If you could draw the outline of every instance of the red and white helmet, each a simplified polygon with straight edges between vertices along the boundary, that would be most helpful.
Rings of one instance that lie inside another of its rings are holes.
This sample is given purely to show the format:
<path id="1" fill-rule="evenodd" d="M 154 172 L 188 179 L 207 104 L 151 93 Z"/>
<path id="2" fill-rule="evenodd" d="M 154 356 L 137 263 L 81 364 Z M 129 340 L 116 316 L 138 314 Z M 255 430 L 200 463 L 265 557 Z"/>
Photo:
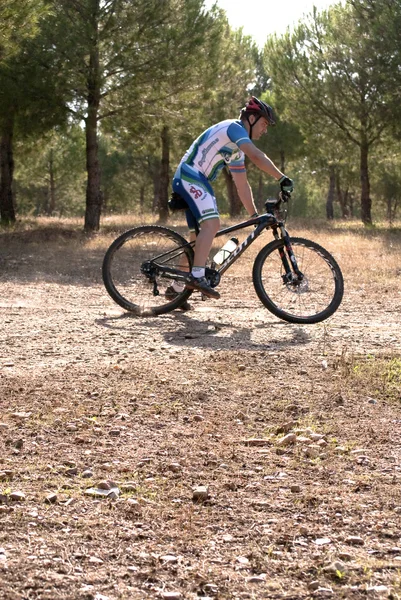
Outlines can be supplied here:
<path id="1" fill-rule="evenodd" d="M 275 125 L 276 123 L 274 115 L 273 110 L 269 105 L 264 102 L 253 96 L 252 96 L 245 106 L 241 111 L 240 117 L 247 116 L 253 114 L 259 117 L 264 117 L 267 121 L 269 125 Z"/>

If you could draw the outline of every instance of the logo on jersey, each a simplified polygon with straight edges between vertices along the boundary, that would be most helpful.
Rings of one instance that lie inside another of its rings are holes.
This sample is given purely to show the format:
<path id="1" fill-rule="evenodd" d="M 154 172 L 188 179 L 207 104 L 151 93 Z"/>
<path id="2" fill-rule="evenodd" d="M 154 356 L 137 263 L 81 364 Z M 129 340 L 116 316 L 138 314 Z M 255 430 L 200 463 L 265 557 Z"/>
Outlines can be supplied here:
<path id="1" fill-rule="evenodd" d="M 218 143 L 219 140 L 220 139 L 216 138 L 205 148 L 202 151 L 202 157 L 198 164 L 199 167 L 202 167 L 206 160 L 206 157 L 208 153 L 213 147 L 214 145 Z"/>
<path id="2" fill-rule="evenodd" d="M 197 188 L 193 185 L 191 185 L 189 189 L 190 194 L 196 199 L 197 199 L 201 198 L 204 194 L 204 190 Z"/>

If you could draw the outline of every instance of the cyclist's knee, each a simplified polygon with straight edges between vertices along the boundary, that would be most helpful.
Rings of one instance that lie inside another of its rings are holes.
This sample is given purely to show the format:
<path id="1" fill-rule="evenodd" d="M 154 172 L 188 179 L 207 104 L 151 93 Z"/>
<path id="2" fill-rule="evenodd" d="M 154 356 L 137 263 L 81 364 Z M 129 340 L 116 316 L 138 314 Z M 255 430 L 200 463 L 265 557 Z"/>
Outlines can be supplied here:
<path id="1" fill-rule="evenodd" d="M 201 229 L 207 230 L 207 231 L 211 233 L 216 234 L 220 227 L 220 220 L 217 216 L 216 218 L 209 219 L 201 223 Z"/>

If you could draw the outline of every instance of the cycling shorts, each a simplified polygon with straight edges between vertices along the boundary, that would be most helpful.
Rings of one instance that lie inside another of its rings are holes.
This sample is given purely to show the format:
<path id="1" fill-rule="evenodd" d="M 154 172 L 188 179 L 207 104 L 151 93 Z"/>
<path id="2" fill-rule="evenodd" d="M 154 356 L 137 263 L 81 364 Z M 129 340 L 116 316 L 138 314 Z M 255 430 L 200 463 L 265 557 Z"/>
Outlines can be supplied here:
<path id="1" fill-rule="evenodd" d="M 189 229 L 193 231 L 196 229 L 196 223 L 200 224 L 207 220 L 219 217 L 216 200 L 213 189 L 205 176 L 198 171 L 187 164 L 183 163 L 178 167 L 173 180 L 173 191 L 179 193 L 186 201 L 189 207 L 186 212 L 186 216 Z"/>

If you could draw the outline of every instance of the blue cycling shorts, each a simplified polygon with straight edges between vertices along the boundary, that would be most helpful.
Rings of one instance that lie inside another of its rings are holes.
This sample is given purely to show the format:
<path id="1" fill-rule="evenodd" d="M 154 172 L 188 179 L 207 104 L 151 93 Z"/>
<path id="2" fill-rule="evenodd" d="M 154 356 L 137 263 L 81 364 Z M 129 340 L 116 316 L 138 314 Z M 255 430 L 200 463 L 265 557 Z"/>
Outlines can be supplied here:
<path id="1" fill-rule="evenodd" d="M 207 220 L 219 217 L 216 200 L 213 189 L 205 176 L 195 169 L 184 163 L 178 167 L 173 180 L 173 191 L 179 193 L 186 201 L 189 207 L 186 213 L 187 222 L 190 230 L 195 230 L 197 222 L 199 224 Z"/>

